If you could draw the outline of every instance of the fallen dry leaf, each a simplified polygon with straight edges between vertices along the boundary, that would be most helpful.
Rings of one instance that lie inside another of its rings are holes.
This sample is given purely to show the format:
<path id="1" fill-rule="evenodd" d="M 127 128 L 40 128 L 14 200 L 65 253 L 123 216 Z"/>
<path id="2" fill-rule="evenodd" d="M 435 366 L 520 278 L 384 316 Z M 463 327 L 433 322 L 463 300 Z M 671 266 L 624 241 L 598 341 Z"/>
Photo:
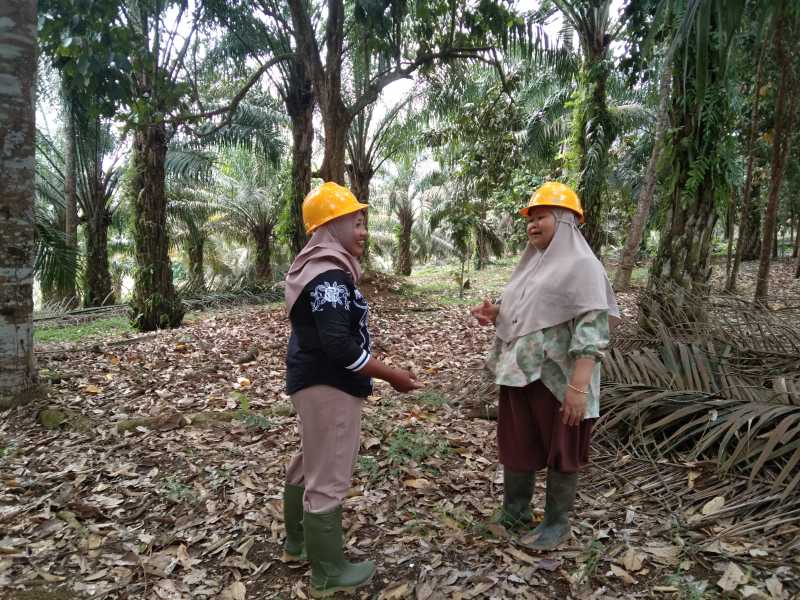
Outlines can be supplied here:
<path id="1" fill-rule="evenodd" d="M 245 585 L 240 581 L 235 581 L 223 590 L 219 600 L 245 600 L 247 591 Z"/>
<path id="2" fill-rule="evenodd" d="M 611 572 L 616 576 L 622 579 L 626 584 L 631 585 L 635 584 L 636 580 L 624 569 L 612 563 L 610 566 Z"/>
<path id="3" fill-rule="evenodd" d="M 638 552 L 632 547 L 628 547 L 622 561 L 624 567 L 630 572 L 636 572 L 641 569 L 645 558 L 642 554 Z"/>
<path id="4" fill-rule="evenodd" d="M 707 516 L 715 513 L 720 511 L 724 507 L 725 503 L 725 498 L 722 496 L 717 496 L 712 499 L 703 505 L 701 512 L 702 514 Z"/>
<path id="5" fill-rule="evenodd" d="M 748 577 L 734 562 L 728 563 L 725 571 L 722 576 L 717 582 L 718 586 L 725 591 L 730 592 L 735 591 L 739 586 L 748 582 Z"/>

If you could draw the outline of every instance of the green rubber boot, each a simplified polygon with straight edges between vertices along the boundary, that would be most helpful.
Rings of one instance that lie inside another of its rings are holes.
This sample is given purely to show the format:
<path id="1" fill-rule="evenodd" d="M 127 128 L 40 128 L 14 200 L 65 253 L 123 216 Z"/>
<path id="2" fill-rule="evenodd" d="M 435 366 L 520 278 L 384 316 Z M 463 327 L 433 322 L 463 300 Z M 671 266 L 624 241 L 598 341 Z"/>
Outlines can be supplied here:
<path id="1" fill-rule="evenodd" d="M 283 554 L 281 560 L 287 562 L 307 561 L 302 520 L 303 516 L 303 501 L 304 487 L 286 483 L 283 494 L 283 511 L 286 535 Z"/>
<path id="2" fill-rule="evenodd" d="M 504 468 L 504 496 L 503 505 L 493 516 L 493 522 L 501 524 L 508 530 L 520 529 L 530 526 L 532 517 L 530 505 L 534 489 L 535 476 L 534 472 L 517 472 Z"/>
<path id="3" fill-rule="evenodd" d="M 306 547 L 312 570 L 311 581 L 311 596 L 315 598 L 323 598 L 331 596 L 338 592 L 351 592 L 370 581 L 376 571 L 374 561 L 352 563 L 346 560 L 343 553 L 342 510 L 340 505 L 329 513 L 304 513 L 303 522 Z"/>
<path id="4" fill-rule="evenodd" d="M 529 535 L 522 539 L 520 543 L 531 550 L 548 551 L 553 550 L 568 539 L 571 532 L 569 518 L 569 513 L 573 508 L 576 495 L 578 473 L 563 473 L 548 468 L 547 481 L 545 513 L 542 523 Z"/>

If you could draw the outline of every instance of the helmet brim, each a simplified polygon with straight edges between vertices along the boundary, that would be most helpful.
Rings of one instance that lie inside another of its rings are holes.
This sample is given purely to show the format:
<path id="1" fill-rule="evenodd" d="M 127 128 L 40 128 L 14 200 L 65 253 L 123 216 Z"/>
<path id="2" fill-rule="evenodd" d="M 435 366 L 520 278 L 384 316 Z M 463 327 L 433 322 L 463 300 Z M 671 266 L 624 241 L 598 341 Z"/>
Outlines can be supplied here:
<path id="1" fill-rule="evenodd" d="M 535 206 L 543 206 L 554 208 L 562 208 L 570 211 L 574 213 L 578 218 L 579 224 L 583 224 L 585 220 L 583 215 L 572 209 L 564 206 L 554 205 L 539 204 Z M 528 218 L 530 211 L 534 206 L 527 206 L 519 209 L 518 213 L 523 217 Z"/>
<path id="2" fill-rule="evenodd" d="M 329 222 L 341 217 L 357 212 L 368 209 L 369 205 L 358 202 L 356 205 L 342 213 L 326 218 L 314 226 L 306 230 L 306 234 L 309 235 L 315 230 L 321 226 Z"/>

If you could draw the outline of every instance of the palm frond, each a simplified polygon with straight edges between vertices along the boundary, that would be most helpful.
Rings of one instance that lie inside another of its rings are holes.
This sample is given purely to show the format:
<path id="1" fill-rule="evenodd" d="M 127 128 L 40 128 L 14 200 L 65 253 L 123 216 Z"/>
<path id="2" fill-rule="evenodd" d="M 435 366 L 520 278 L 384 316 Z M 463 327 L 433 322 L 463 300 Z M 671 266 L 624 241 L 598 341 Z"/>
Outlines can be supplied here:
<path id="1" fill-rule="evenodd" d="M 624 339 L 617 338 L 604 361 L 603 416 L 598 423 L 598 432 L 612 430 L 636 447 L 664 456 L 677 454 L 687 460 L 712 461 L 720 472 L 746 478 L 749 487 L 758 489 L 773 502 L 796 498 L 800 479 L 797 475 L 797 466 L 800 462 L 800 334 L 794 318 L 784 318 L 753 304 L 729 296 L 706 301 L 690 297 L 687 303 L 698 304 L 709 318 L 703 321 L 663 321 L 671 326 L 656 324 L 657 335 L 644 342 L 645 346 L 632 352 Z"/>
<path id="2" fill-rule="evenodd" d="M 185 145 L 173 144 L 168 148 L 166 157 L 165 168 L 170 177 L 192 181 L 206 181 L 210 180 L 212 170 L 216 160 L 215 152 Z"/>

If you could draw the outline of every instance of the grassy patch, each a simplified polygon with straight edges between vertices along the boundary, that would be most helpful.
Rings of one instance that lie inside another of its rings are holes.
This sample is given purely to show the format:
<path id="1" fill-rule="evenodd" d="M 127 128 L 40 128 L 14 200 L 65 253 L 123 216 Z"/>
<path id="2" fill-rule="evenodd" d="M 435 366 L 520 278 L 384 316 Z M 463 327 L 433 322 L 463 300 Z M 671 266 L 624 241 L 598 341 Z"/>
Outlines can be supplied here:
<path id="1" fill-rule="evenodd" d="M 193 505 L 199 501 L 199 496 L 197 492 L 194 488 L 179 481 L 173 477 L 168 477 L 165 482 L 162 489 L 168 499 L 175 504 L 186 502 Z"/>
<path id="2" fill-rule="evenodd" d="M 267 431 L 274 427 L 274 422 L 269 418 L 259 414 L 251 412 L 249 408 L 249 398 L 244 394 L 240 392 L 233 392 L 234 397 L 238 399 L 239 403 L 239 413 L 238 417 L 247 427 L 258 428 Z"/>
<path id="3" fill-rule="evenodd" d="M 370 483 L 376 482 L 380 477 L 380 466 L 378 462 L 374 457 L 367 455 L 363 455 L 358 457 L 356 465 L 356 470 L 360 478 Z"/>
<path id="4" fill-rule="evenodd" d="M 394 466 L 398 468 L 412 461 L 418 464 L 435 455 L 444 456 L 451 452 L 447 441 L 424 432 L 411 432 L 404 428 L 400 428 L 392 434 L 387 451 L 389 462 Z"/>
<path id="5" fill-rule="evenodd" d="M 58 342 L 76 342 L 89 337 L 119 335 L 133 330 L 127 318 L 123 316 L 116 316 L 63 327 L 34 327 L 34 340 L 39 343 Z"/>
<path id="6" fill-rule="evenodd" d="M 417 395 L 414 399 L 415 402 L 427 408 L 439 408 L 447 404 L 447 398 L 439 392 L 434 390 L 426 390 Z"/>
<path id="7" fill-rule="evenodd" d="M 672 586 L 678 589 L 677 597 L 681 600 L 704 600 L 710 597 L 707 589 L 709 586 L 708 582 L 704 580 L 697 580 L 690 575 L 673 574 L 667 578 L 667 583 Z"/>
<path id="8" fill-rule="evenodd" d="M 477 299 L 496 296 L 505 286 L 510 278 L 511 273 L 518 260 L 518 256 L 504 258 L 494 261 L 486 268 L 480 271 L 472 269 L 465 273 L 465 279 L 469 281 L 469 287 L 464 290 L 463 298 L 459 298 L 458 276 L 460 275 L 460 265 L 455 264 L 435 265 L 425 265 L 415 268 L 410 278 L 413 285 L 413 293 L 446 305 L 465 305 L 474 304 Z"/>

